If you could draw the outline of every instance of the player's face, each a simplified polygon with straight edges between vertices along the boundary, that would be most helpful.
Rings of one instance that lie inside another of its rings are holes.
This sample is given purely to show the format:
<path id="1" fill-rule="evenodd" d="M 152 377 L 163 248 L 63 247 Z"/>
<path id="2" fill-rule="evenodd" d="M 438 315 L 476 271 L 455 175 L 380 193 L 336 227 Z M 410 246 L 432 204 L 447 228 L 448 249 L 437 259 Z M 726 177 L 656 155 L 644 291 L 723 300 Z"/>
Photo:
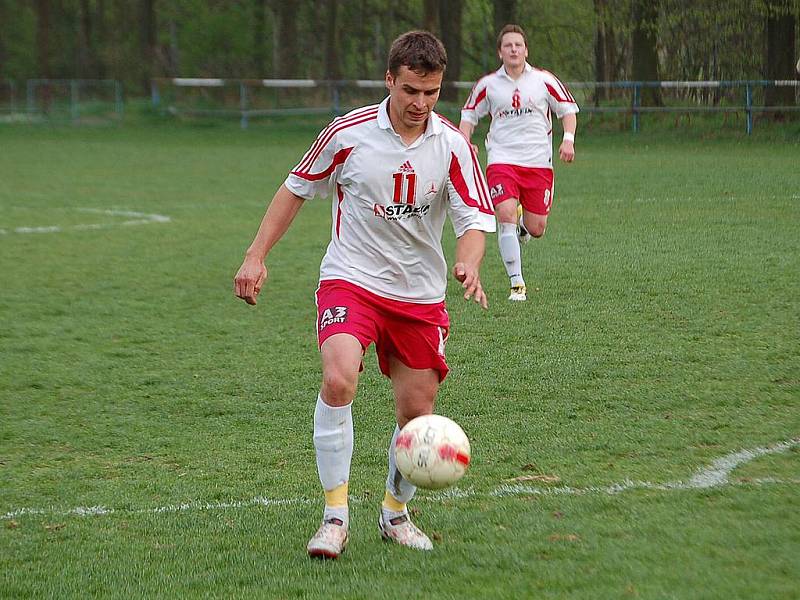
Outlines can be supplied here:
<path id="1" fill-rule="evenodd" d="M 387 71 L 385 82 L 390 94 L 389 111 L 390 118 L 396 130 L 401 129 L 407 133 L 421 133 L 425 129 L 428 118 L 438 99 L 441 88 L 443 72 L 432 72 L 421 75 L 405 66 L 401 66 L 396 76 Z"/>
<path id="2" fill-rule="evenodd" d="M 514 32 L 503 34 L 501 45 L 498 51 L 499 58 L 502 60 L 504 66 L 509 67 L 518 67 L 523 65 L 528 56 L 528 50 L 526 46 L 525 41 L 522 35 Z"/>

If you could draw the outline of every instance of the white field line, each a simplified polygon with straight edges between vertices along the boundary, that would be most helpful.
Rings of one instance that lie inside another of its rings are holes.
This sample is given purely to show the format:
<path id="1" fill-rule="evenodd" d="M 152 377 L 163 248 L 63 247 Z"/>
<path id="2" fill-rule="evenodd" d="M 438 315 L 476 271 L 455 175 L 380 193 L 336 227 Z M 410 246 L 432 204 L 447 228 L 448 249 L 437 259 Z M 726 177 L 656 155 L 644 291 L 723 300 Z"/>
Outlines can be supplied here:
<path id="1" fill-rule="evenodd" d="M 496 497 L 542 495 L 563 495 L 614 494 L 636 489 L 659 490 L 680 490 L 703 489 L 731 485 L 729 478 L 732 471 L 742 465 L 763 456 L 784 452 L 800 444 L 800 436 L 769 446 L 743 450 L 726 455 L 712 462 L 710 466 L 699 469 L 689 480 L 663 483 L 626 480 L 606 486 L 573 487 L 565 486 L 543 488 L 534 486 L 505 484 L 487 493 L 479 493 L 472 489 L 451 488 L 440 492 L 428 492 L 419 496 L 418 500 L 430 502 L 443 502 L 473 497 Z M 0 520 L 10 520 L 29 515 L 55 517 L 77 516 L 81 517 L 117 514 L 155 514 L 197 511 L 233 510 L 261 506 L 265 507 L 318 504 L 317 500 L 305 498 L 270 498 L 259 496 L 246 500 L 219 502 L 190 501 L 185 503 L 140 509 L 123 508 L 117 509 L 101 506 L 76 507 L 71 509 L 49 508 L 22 508 L 11 510 L 0 516 Z M 800 484 L 800 479 L 782 479 L 767 477 L 733 483 L 738 485 Z M 363 501 L 356 496 L 350 501 L 357 504 Z"/>
<path id="2" fill-rule="evenodd" d="M 0 228 L 0 235 L 6 235 L 10 233 L 24 234 L 37 233 L 57 233 L 67 231 L 79 231 L 103 229 L 120 226 L 128 226 L 155 223 L 166 223 L 171 221 L 170 217 L 163 215 L 124 210 L 88 208 L 75 208 L 75 211 L 121 217 L 128 217 L 128 220 L 108 223 L 90 223 L 67 226 L 51 225 L 53 226 L 19 227 L 9 230 Z"/>

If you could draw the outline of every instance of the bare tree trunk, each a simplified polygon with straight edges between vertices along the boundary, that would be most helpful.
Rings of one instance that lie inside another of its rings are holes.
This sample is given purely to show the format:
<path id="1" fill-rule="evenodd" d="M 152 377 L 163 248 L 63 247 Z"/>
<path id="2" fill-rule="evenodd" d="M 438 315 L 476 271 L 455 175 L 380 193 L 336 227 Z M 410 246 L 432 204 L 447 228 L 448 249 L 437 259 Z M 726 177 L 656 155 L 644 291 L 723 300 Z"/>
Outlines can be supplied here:
<path id="1" fill-rule="evenodd" d="M 452 85 L 447 84 L 451 82 L 458 81 L 460 77 L 462 46 L 462 22 L 463 2 L 459 0 L 440 0 L 440 20 L 442 41 L 446 49 L 448 57 L 448 62 L 445 74 L 445 84 L 442 91 L 442 99 L 449 100 L 458 100 L 458 90 Z"/>
<path id="2" fill-rule="evenodd" d="M 276 9 L 278 30 L 276 35 L 277 43 L 277 74 L 279 78 L 290 78 L 297 74 L 296 65 L 298 56 L 297 47 L 297 18 L 298 0 L 278 0 Z"/>
<path id="3" fill-rule="evenodd" d="M 267 57 L 266 40 L 266 22 L 267 12 L 265 0 L 253 0 L 253 68 L 255 77 L 263 78 L 266 72 Z"/>
<path id="4" fill-rule="evenodd" d="M 49 0 L 36 0 L 37 29 L 36 34 L 37 57 L 38 77 L 45 79 L 49 79 L 51 75 L 50 67 L 50 5 Z M 51 100 L 51 94 L 49 85 L 43 86 L 42 105 L 42 109 L 45 113 L 49 112 Z"/>
<path id="5" fill-rule="evenodd" d="M 89 0 L 80 0 L 80 15 L 79 19 L 80 23 L 78 41 L 78 67 L 77 69 L 78 77 L 84 78 L 88 78 L 95 75 L 92 65 L 94 53 L 92 47 L 92 31 L 91 14 L 89 4 Z"/>
<path id="6" fill-rule="evenodd" d="M 140 0 L 140 54 L 142 63 L 141 67 L 141 78 L 142 90 L 145 95 L 150 94 L 150 80 L 155 76 L 155 62 L 157 37 L 156 22 L 155 0 Z"/>
<path id="7" fill-rule="evenodd" d="M 337 24 L 338 20 L 338 0 L 321 0 L 325 8 L 326 20 L 325 47 L 325 79 L 332 80 L 337 80 L 341 79 L 341 72 L 339 56 L 339 33 Z"/>
<path id="8" fill-rule="evenodd" d="M 795 16 L 789 13 L 785 14 L 780 14 L 775 10 L 777 2 L 772 0 L 766 24 L 766 40 L 767 48 L 766 55 L 767 59 L 765 80 L 782 80 L 795 79 L 796 74 L 794 65 L 796 53 Z M 769 87 L 765 88 L 765 106 L 789 106 L 794 105 L 795 89 L 790 87 Z M 776 118 L 784 118 L 783 113 L 770 113 Z"/>
<path id="9" fill-rule="evenodd" d="M 439 20 L 440 12 L 440 0 L 424 0 L 424 17 L 423 28 L 437 36 L 440 35 L 440 24 Z"/>
<path id="10" fill-rule="evenodd" d="M 633 79 L 637 81 L 656 81 L 660 80 L 658 65 L 656 28 L 658 19 L 658 5 L 650 0 L 633 0 L 633 31 L 632 35 Z M 662 106 L 663 104 L 660 88 L 651 88 L 642 88 L 641 104 L 645 106 Z"/>
<path id="11" fill-rule="evenodd" d="M 495 35 L 495 37 L 506 24 L 517 24 L 517 0 L 493 0 Z"/>
<path id="12" fill-rule="evenodd" d="M 95 54 L 94 59 L 96 72 L 96 76 L 100 78 L 105 78 L 107 69 L 106 59 L 101 51 L 106 48 L 107 34 L 105 4 L 105 0 L 96 0 L 95 17 L 94 16 Z"/>
<path id="13" fill-rule="evenodd" d="M 594 9 L 596 22 L 595 33 L 595 81 L 607 81 L 606 42 L 605 24 L 606 14 L 606 0 L 594 0 Z M 606 99 L 606 89 L 602 87 L 595 87 L 595 106 L 599 106 L 600 102 Z"/>

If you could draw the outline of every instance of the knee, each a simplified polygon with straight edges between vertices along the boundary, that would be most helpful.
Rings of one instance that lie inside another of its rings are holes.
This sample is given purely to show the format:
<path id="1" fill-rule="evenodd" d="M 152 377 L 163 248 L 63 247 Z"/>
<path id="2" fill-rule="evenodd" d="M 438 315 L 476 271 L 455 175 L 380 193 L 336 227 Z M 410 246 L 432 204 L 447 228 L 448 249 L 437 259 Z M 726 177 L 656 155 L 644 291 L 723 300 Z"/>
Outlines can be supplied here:
<path id="1" fill-rule="evenodd" d="M 534 218 L 536 219 L 525 219 L 524 222 L 525 228 L 532 237 L 537 238 L 542 237 L 545 233 L 547 224 L 546 220 L 542 219 Z"/>
<path id="2" fill-rule="evenodd" d="M 335 370 L 329 370 L 323 374 L 323 379 L 321 393 L 324 402 L 330 406 L 344 406 L 352 402 L 355 395 L 357 384 L 357 374 L 350 374 Z"/>

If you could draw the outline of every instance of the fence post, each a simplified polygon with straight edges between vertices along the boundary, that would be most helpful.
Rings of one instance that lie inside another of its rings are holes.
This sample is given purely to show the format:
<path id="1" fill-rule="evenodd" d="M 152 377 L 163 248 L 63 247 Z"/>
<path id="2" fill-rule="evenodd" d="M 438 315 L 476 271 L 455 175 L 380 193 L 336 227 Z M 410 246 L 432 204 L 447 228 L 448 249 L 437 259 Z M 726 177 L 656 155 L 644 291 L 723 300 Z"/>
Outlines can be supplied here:
<path id="1" fill-rule="evenodd" d="M 158 108 L 160 104 L 160 91 L 158 86 L 158 82 L 154 79 L 151 79 L 151 101 L 153 108 Z"/>
<path id="2" fill-rule="evenodd" d="M 124 107 L 123 99 L 122 94 L 122 86 L 120 81 L 115 79 L 114 81 L 115 93 L 115 100 L 116 110 L 117 114 L 120 119 L 123 117 Z"/>
<path id="3" fill-rule="evenodd" d="M 33 115 L 35 111 L 35 102 L 34 93 L 35 84 L 34 80 L 29 79 L 26 83 L 26 91 L 27 107 L 27 111 L 29 115 Z"/>
<path id="4" fill-rule="evenodd" d="M 74 79 L 70 80 L 70 113 L 72 121 L 77 121 L 79 118 L 79 81 Z"/>
<path id="5" fill-rule="evenodd" d="M 247 98 L 247 90 L 246 86 L 244 82 L 240 82 L 239 86 L 240 90 L 240 108 L 241 116 L 240 123 L 241 129 L 246 130 L 248 127 L 248 118 L 247 109 L 248 105 Z"/>
<path id="6" fill-rule="evenodd" d="M 632 109 L 633 117 L 633 132 L 638 134 L 639 130 L 639 110 L 641 99 L 641 92 L 640 94 L 641 87 L 641 83 L 639 82 L 634 83 L 633 106 L 633 111 Z"/>
<path id="7" fill-rule="evenodd" d="M 340 115 L 340 104 L 339 81 L 333 81 L 331 84 L 331 90 L 333 109 L 333 113 L 335 117 Z"/>
<path id="8" fill-rule="evenodd" d="M 745 99 L 746 121 L 746 132 L 749 136 L 752 132 L 753 123 L 752 110 L 752 91 L 750 83 L 748 82 L 745 89 Z"/>

